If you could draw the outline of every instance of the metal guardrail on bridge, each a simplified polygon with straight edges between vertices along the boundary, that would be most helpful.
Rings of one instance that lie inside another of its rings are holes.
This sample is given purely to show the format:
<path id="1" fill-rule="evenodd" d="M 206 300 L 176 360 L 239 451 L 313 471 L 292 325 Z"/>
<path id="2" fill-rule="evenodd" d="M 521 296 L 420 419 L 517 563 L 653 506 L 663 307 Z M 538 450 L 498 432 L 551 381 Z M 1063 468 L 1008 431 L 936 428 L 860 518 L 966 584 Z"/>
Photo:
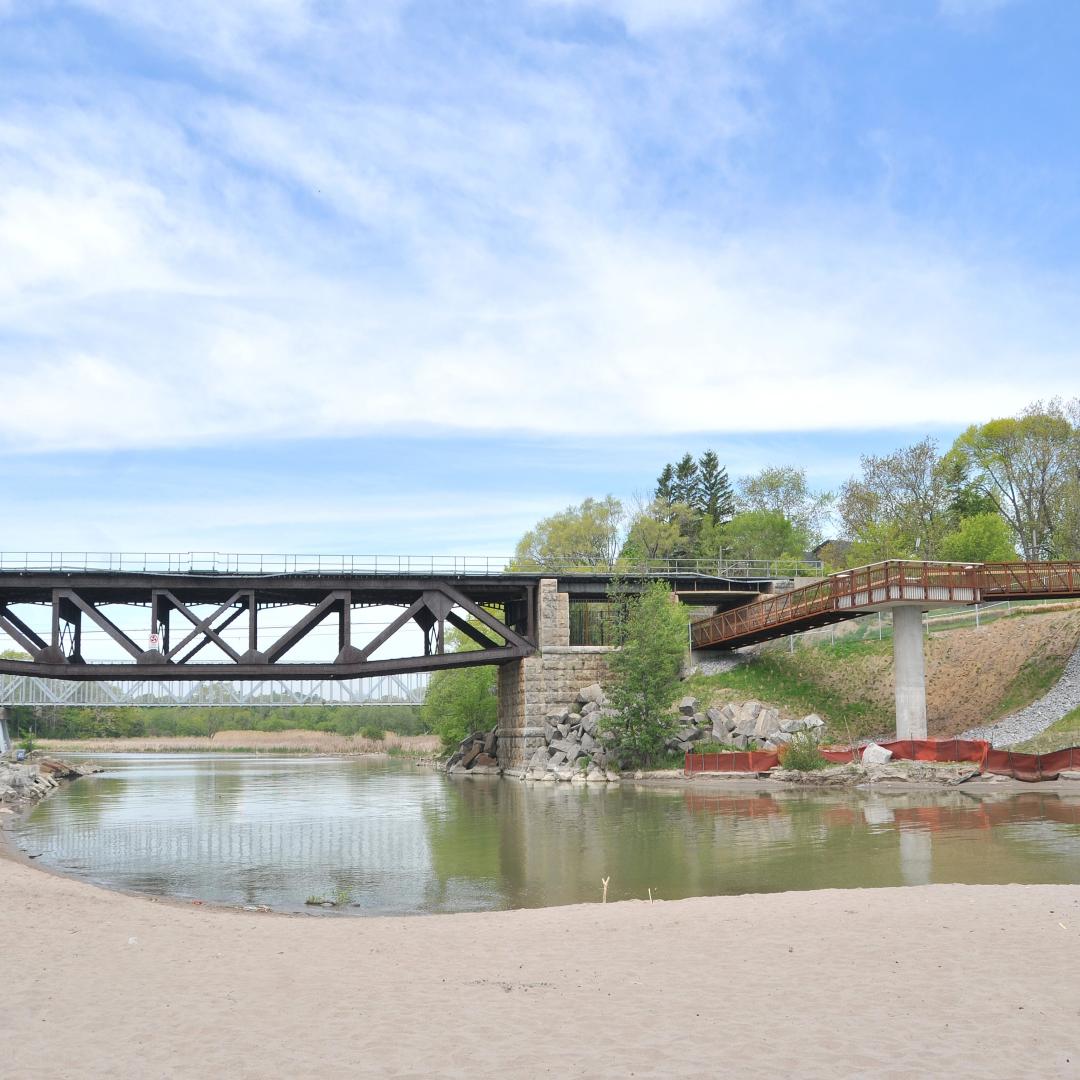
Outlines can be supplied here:
<path id="1" fill-rule="evenodd" d="M 513 556 L 423 555 L 380 555 L 364 556 L 321 554 L 190 552 L 177 553 L 55 552 L 30 551 L 26 552 L 0 552 L 0 571 L 157 573 L 271 575 L 294 574 L 331 575 L 499 575 L 517 572 Z M 822 576 L 824 564 L 815 560 L 744 560 L 721 556 L 710 559 L 660 559 L 619 561 L 612 565 L 587 565 L 580 562 L 555 560 L 530 568 L 520 568 L 521 573 L 584 574 L 610 574 L 665 576 L 697 575 L 746 579 L 784 579 Z"/>

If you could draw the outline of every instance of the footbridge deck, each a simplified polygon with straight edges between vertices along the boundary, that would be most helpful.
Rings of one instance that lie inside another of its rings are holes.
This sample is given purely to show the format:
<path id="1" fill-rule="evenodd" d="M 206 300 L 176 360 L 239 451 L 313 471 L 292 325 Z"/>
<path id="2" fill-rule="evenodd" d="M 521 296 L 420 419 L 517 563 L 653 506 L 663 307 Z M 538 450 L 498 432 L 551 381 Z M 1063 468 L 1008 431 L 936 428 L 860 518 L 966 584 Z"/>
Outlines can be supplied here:
<path id="1" fill-rule="evenodd" d="M 859 616 L 866 613 L 904 605 L 927 607 L 976 604 L 994 600 L 1080 597 L 1080 562 L 948 563 L 900 561 L 887 561 L 834 574 L 806 586 L 767 596 L 691 624 L 694 649 L 730 649 L 765 641 Z"/>

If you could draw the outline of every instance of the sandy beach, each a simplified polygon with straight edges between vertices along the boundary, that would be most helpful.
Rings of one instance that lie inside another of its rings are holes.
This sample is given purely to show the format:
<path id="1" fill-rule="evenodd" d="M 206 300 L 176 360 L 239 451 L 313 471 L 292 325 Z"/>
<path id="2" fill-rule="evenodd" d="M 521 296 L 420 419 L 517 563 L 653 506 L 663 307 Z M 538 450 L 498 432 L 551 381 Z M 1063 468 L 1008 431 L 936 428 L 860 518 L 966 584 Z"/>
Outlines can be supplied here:
<path id="1" fill-rule="evenodd" d="M 0 1018 L 0 1074 L 9 1080 L 37 1077 L 244 1078 L 363 1076 L 410 1077 L 786 1077 L 1080 1076 L 1080 886 L 949 886 L 723 897 L 410 918 L 292 917 L 156 902 L 100 889 L 0 857 L 4 1002 Z"/>

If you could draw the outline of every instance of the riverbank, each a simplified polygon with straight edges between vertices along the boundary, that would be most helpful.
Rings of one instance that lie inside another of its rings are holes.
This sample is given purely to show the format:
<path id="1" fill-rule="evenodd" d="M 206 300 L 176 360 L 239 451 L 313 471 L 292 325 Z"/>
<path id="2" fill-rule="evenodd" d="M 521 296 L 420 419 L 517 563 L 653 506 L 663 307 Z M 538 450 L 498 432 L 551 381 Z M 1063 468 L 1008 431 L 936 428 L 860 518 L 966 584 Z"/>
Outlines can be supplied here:
<path id="1" fill-rule="evenodd" d="M 171 753 L 216 752 L 285 753 L 345 755 L 401 754 L 409 756 L 435 757 L 441 745 L 436 735 L 403 736 L 388 732 L 383 739 L 372 739 L 361 735 L 345 736 L 334 733 L 296 729 L 279 732 L 266 732 L 246 730 L 223 730 L 210 737 L 189 736 L 85 739 L 81 740 L 38 739 L 38 746 L 54 752 L 111 754 L 122 753 Z"/>
<path id="2" fill-rule="evenodd" d="M 64 782 L 100 772 L 100 767 L 91 763 L 73 764 L 39 754 L 24 762 L 0 759 L 0 808 L 13 813 L 18 813 L 50 795 Z"/>
<path id="3" fill-rule="evenodd" d="M 0 908 L 4 913 L 5 970 L 42 974 L 34 992 L 8 995 L 3 1014 L 5 1077 L 22 1080 L 48 1073 L 58 1077 L 317 1077 L 331 1075 L 486 1078 L 557 1076 L 597 1077 L 838 1076 L 922 1077 L 945 1074 L 1015 1077 L 1022 1062 L 1048 1077 L 1080 1077 L 1080 1039 L 1073 992 L 1080 982 L 1080 886 L 948 886 L 719 897 L 652 904 L 640 902 L 417 918 L 325 919 L 277 916 L 153 902 L 110 892 L 0 858 Z"/>

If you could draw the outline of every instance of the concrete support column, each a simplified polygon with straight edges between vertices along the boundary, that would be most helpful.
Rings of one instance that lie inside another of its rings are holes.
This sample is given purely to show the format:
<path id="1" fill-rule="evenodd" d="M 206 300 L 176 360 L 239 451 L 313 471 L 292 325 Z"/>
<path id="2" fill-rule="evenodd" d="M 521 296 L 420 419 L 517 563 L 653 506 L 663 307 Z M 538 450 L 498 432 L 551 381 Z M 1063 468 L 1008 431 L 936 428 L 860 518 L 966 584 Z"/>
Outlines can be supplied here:
<path id="1" fill-rule="evenodd" d="M 896 735 L 898 739 L 925 739 L 927 735 L 927 719 L 922 612 L 918 606 L 908 605 L 892 606 L 895 688 Z"/>
<path id="2" fill-rule="evenodd" d="M 12 744 L 11 737 L 11 729 L 9 724 L 10 714 L 7 707 L 0 707 L 0 754 L 4 753 L 9 750 Z"/>

